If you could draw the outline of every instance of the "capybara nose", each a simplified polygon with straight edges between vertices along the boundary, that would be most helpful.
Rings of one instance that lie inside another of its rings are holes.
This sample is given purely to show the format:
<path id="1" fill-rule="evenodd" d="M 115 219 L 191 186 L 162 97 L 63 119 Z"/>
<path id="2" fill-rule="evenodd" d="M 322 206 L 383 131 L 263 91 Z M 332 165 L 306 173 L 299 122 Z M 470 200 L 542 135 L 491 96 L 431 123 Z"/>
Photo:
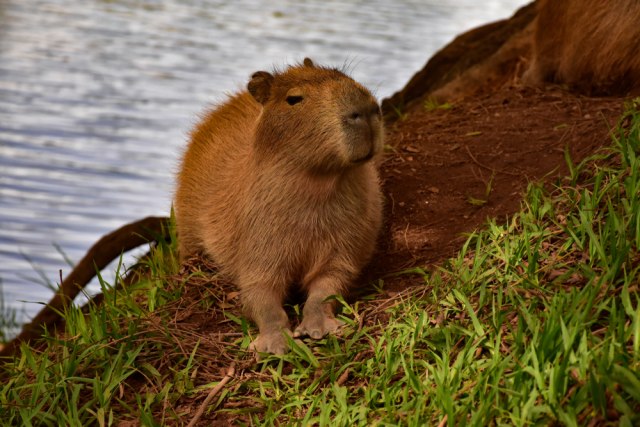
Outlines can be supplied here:
<path id="1" fill-rule="evenodd" d="M 348 124 L 356 126 L 365 126 L 363 125 L 371 126 L 372 119 L 379 117 L 380 111 L 379 106 L 375 103 L 371 103 L 367 102 L 360 105 L 353 109 L 350 113 L 346 115 L 345 120 Z"/>
<path id="2" fill-rule="evenodd" d="M 347 120 L 350 124 L 355 125 L 361 124 L 362 122 L 366 120 L 366 116 L 362 113 L 358 111 L 353 112 L 347 116 Z"/>

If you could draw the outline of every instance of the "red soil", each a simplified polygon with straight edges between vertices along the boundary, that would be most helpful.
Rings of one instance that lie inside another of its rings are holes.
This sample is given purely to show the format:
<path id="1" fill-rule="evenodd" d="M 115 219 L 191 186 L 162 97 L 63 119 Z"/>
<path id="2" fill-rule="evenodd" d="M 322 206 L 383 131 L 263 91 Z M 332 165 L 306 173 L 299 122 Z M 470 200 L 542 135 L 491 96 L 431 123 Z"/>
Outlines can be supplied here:
<path id="1" fill-rule="evenodd" d="M 381 175 L 387 199 L 386 220 L 387 228 L 371 274 L 378 276 L 413 266 L 436 263 L 455 254 L 465 239 L 465 234 L 482 227 L 488 218 L 501 220 L 517 211 L 529 182 L 542 180 L 550 182 L 568 174 L 564 153 L 567 149 L 575 163 L 611 142 L 609 132 L 622 113 L 623 101 L 619 98 L 590 98 L 576 95 L 554 88 L 543 90 L 519 87 L 507 87 L 486 95 L 481 95 L 446 108 L 428 109 L 416 104 L 406 117 L 389 126 L 387 141 L 390 148 L 381 165 Z M 391 286 L 405 286 L 396 281 Z"/>

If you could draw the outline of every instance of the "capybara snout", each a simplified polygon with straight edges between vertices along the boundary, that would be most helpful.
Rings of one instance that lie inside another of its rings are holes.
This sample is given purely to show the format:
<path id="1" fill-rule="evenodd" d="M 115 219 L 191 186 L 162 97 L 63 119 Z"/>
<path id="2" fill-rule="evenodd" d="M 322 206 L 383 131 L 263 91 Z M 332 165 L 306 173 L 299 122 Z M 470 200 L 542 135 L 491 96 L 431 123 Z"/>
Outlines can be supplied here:
<path id="1" fill-rule="evenodd" d="M 375 154 L 379 153 L 382 147 L 382 135 L 380 135 L 382 122 L 382 116 L 379 106 L 370 95 L 361 97 L 352 100 L 353 106 L 343 118 L 343 122 L 347 152 L 345 153 L 347 161 L 357 164 L 371 159 Z"/>

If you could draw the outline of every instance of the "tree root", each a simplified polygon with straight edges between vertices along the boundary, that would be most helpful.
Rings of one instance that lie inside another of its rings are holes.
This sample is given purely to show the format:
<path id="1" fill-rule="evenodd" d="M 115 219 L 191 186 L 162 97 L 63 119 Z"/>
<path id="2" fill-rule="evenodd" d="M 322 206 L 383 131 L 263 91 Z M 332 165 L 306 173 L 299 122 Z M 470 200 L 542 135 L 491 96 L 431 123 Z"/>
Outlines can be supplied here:
<path id="1" fill-rule="evenodd" d="M 168 238 L 168 217 L 148 217 L 128 224 L 104 236 L 94 244 L 62 283 L 54 296 L 30 322 L 24 325 L 19 335 L 5 345 L 0 351 L 0 358 L 11 358 L 19 351 L 21 343 L 28 343 L 42 336 L 44 331 L 62 327 L 65 323 L 62 315 L 67 307 L 82 290 L 96 275 L 100 271 L 123 253 L 147 243 L 151 243 Z M 135 269 L 117 284 L 117 288 L 130 284 L 138 275 Z M 103 300 L 102 295 L 98 295 L 92 299 L 91 303 L 98 304 Z"/>
<path id="2" fill-rule="evenodd" d="M 226 374 L 220 382 L 212 389 L 198 409 L 192 420 L 188 423 L 187 427 L 192 427 L 196 426 L 198 422 L 213 399 L 232 378 L 235 374 L 235 367 L 233 363 L 227 370 Z"/>

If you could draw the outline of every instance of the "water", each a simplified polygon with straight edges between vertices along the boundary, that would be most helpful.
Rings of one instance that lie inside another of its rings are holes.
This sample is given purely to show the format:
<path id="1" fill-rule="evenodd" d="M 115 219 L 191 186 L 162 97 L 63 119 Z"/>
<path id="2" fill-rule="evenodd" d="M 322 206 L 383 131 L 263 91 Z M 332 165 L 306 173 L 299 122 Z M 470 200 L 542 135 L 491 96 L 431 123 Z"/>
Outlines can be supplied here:
<path id="1" fill-rule="evenodd" d="M 308 56 L 324 66 L 350 64 L 353 76 L 384 98 L 399 90 L 434 52 L 464 30 L 511 15 L 524 0 L 483 0 L 327 1 L 189 0 L 155 1 L 112 0 L 79 2 L 71 0 L 0 0 L 0 271 L 5 303 L 23 313 L 22 321 L 36 313 L 52 293 L 43 283 L 59 284 L 59 270 L 69 273 L 67 259 L 75 263 L 101 235 L 126 223 L 148 215 L 166 215 L 170 208 L 174 172 L 188 132 L 206 106 L 224 99 L 225 94 L 243 88 L 252 71 L 290 64 Z"/>

